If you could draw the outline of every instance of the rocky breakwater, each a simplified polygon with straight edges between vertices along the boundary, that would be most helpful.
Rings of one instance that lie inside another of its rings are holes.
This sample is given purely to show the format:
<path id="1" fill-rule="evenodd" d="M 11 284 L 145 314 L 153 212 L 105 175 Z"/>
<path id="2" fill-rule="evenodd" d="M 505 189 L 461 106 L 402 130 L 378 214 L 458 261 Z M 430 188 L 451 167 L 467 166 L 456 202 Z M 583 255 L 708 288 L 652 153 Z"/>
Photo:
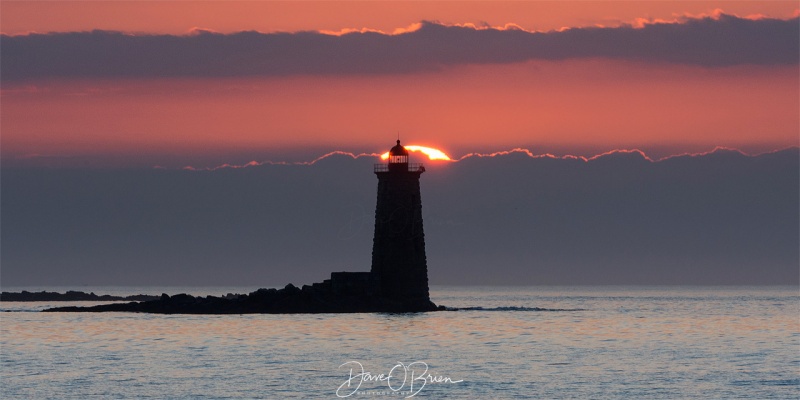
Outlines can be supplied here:
<path id="1" fill-rule="evenodd" d="M 360 290 L 333 290 L 329 280 L 300 288 L 290 284 L 282 289 L 260 289 L 248 294 L 230 295 L 222 297 L 208 296 L 204 297 L 181 294 L 171 296 L 166 294 L 155 300 L 135 302 L 107 304 L 87 307 L 68 306 L 46 309 L 45 312 L 137 312 L 167 314 L 248 314 L 257 313 L 276 314 L 299 313 L 346 313 L 369 312 L 417 312 L 445 310 L 433 303 L 408 305 L 382 297 L 379 293 L 371 293 Z"/>

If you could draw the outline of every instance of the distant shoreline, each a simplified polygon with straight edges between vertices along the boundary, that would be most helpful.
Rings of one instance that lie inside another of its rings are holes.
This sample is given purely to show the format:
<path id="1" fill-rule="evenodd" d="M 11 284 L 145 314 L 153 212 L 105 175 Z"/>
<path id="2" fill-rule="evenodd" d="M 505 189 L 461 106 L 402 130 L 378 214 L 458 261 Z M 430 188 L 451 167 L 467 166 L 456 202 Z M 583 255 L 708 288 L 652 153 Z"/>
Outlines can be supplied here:
<path id="1" fill-rule="evenodd" d="M 64 293 L 42 291 L 40 292 L 29 292 L 24 290 L 20 292 L 4 292 L 0 293 L 0 301 L 6 302 L 22 302 L 55 301 L 147 301 L 159 299 L 161 296 L 147 295 L 142 294 L 126 296 L 98 295 L 92 292 L 88 293 L 80 291 L 68 291 Z"/>

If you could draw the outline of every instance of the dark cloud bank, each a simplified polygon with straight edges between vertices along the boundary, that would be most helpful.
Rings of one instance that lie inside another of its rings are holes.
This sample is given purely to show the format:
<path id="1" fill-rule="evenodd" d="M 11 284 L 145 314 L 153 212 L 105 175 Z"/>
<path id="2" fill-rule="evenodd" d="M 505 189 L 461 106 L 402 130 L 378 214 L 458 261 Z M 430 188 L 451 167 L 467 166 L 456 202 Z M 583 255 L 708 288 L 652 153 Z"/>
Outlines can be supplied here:
<path id="1" fill-rule="evenodd" d="M 724 149 L 704 156 L 682 156 L 651 163 L 638 153 L 617 153 L 590 160 L 532 158 L 519 154 L 490 158 L 469 158 L 457 163 L 431 165 L 421 180 L 430 277 L 433 284 L 798 284 L 799 203 L 800 159 L 797 148 L 752 157 Z M 2 285 L 144 284 L 163 285 L 233 284 L 259 286 L 311 283 L 325 279 L 331 271 L 365 271 L 369 269 L 377 181 L 372 172 L 373 159 L 332 156 L 312 165 L 270 165 L 211 171 L 2 168 Z"/>
<path id="2" fill-rule="evenodd" d="M 713 67 L 739 65 L 775 65 L 798 64 L 800 42 L 800 26 L 798 18 L 788 20 L 770 19 L 750 20 L 727 15 L 716 18 L 688 19 L 680 23 L 656 23 L 637 29 L 627 26 L 611 28 L 576 28 L 558 32 L 535 33 L 522 30 L 478 29 L 425 22 L 420 30 L 398 35 L 389 35 L 373 32 L 359 32 L 336 36 L 314 32 L 274 33 L 243 32 L 232 34 L 203 33 L 185 36 L 161 35 L 128 35 L 117 32 L 102 31 L 1 36 L 2 81 L 9 82 L 43 78 L 97 78 L 268 76 L 307 74 L 376 74 L 430 71 L 453 65 L 514 63 L 531 60 L 559 60 L 579 58 L 605 58 L 634 61 L 675 63 Z"/>

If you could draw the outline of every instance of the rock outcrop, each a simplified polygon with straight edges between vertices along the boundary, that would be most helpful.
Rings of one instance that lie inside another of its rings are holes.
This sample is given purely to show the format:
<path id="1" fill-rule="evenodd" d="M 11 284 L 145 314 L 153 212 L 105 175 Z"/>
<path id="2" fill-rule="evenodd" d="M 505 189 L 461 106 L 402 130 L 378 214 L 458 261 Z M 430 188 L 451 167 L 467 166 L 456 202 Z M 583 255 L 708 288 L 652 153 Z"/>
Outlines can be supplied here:
<path id="1" fill-rule="evenodd" d="M 171 296 L 164 294 L 156 300 L 137 302 L 106 304 L 88 307 L 79 307 L 73 306 L 52 308 L 43 311 L 50 312 L 138 312 L 168 314 L 242 314 L 263 313 L 274 314 L 297 313 L 346 313 L 369 312 L 418 312 L 444 310 L 444 307 L 438 307 L 432 302 L 410 306 L 406 303 L 393 301 L 376 293 L 364 292 L 364 286 L 355 285 L 334 289 L 329 279 L 324 282 L 300 288 L 290 284 L 282 289 L 261 289 L 245 295 L 217 297 L 213 296 L 204 297 L 181 294 Z"/>
<path id="2" fill-rule="evenodd" d="M 27 302 L 50 301 L 122 301 L 126 300 L 131 301 L 146 301 L 158 299 L 158 296 L 146 295 L 142 294 L 127 296 L 97 295 L 94 293 L 87 293 L 80 291 L 67 291 L 66 293 L 50 292 L 43 291 L 39 292 L 34 292 L 23 291 L 19 292 L 4 292 L 0 293 L 0 301 L 9 302 Z"/>

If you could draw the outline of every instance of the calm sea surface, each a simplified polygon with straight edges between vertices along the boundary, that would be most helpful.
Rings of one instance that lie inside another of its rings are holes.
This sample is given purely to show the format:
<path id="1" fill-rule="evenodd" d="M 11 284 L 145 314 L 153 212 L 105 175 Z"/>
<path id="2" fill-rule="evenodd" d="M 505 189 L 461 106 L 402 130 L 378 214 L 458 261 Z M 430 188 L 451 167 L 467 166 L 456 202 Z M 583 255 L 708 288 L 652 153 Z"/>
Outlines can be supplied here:
<path id="1" fill-rule="evenodd" d="M 433 287 L 430 294 L 435 303 L 468 310 L 419 314 L 225 315 L 160 315 L 125 313 L 41 313 L 36 311 L 65 303 L 0 303 L 0 356 L 2 360 L 0 391 L 1 398 L 337 398 L 337 394 L 354 398 L 540 398 L 549 399 L 572 398 L 699 398 L 800 399 L 800 297 L 797 287 L 563 287 L 490 288 Z M 101 294 L 206 294 L 245 293 L 256 288 L 91 288 L 76 288 Z M 47 288 L 24 289 L 65 291 L 72 288 Z M 7 292 L 24 288 L 2 287 Z"/>

